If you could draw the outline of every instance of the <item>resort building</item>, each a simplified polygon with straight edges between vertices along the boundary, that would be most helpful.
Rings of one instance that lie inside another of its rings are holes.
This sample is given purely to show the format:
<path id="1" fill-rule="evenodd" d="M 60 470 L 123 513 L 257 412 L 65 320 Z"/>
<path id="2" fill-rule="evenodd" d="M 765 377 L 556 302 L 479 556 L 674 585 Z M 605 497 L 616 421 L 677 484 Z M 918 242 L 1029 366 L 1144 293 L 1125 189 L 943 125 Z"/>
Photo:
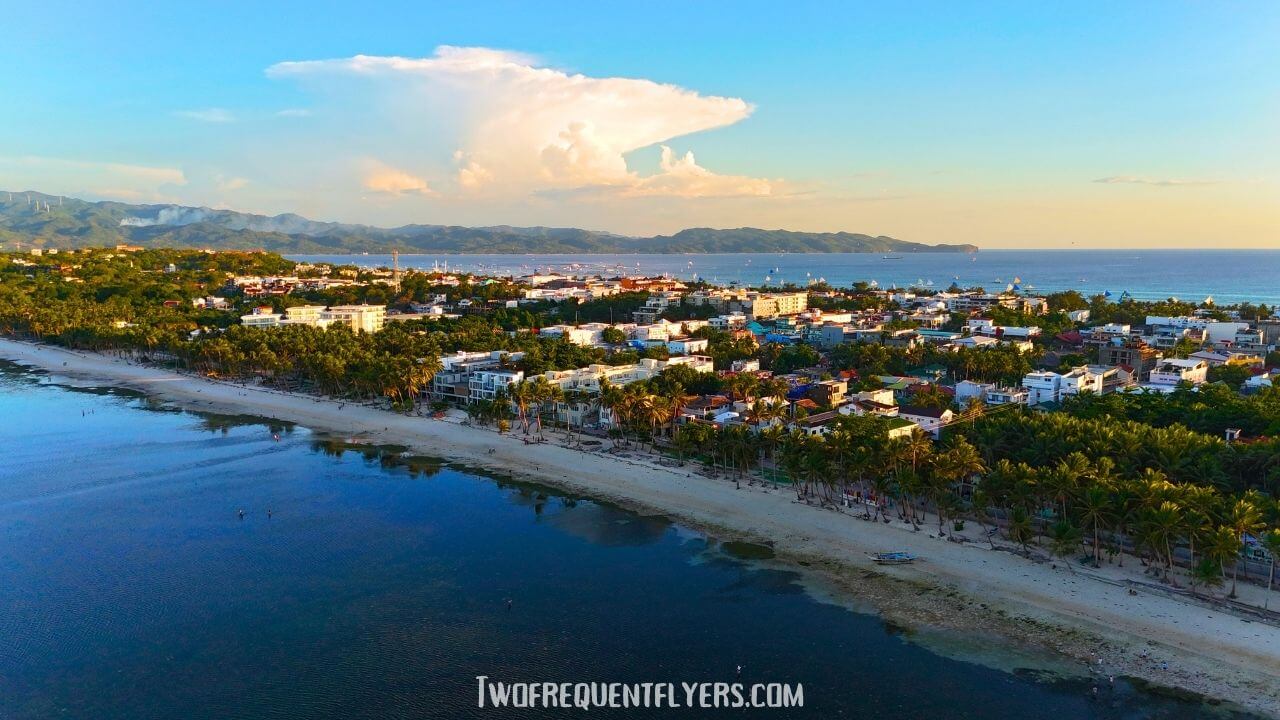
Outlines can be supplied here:
<path id="1" fill-rule="evenodd" d="M 264 328 L 270 328 L 279 326 L 284 316 L 284 315 L 267 312 L 259 312 L 260 308 L 251 314 L 241 316 L 241 324 L 247 327 Z"/>
<path id="2" fill-rule="evenodd" d="M 325 306 L 311 305 L 304 305 L 291 307 L 285 309 L 285 323 L 290 324 L 320 325 L 322 315 L 325 310 Z"/>
<path id="3" fill-rule="evenodd" d="M 750 318 L 759 320 L 800 314 L 808 308 L 808 294 L 802 291 L 787 293 L 749 293 L 744 304 L 744 311 Z"/>
<path id="4" fill-rule="evenodd" d="M 362 304 L 364 305 L 355 305 L 333 306 L 320 313 L 320 319 L 334 323 L 345 324 L 356 332 L 374 333 L 383 328 L 386 318 L 386 306 Z"/>

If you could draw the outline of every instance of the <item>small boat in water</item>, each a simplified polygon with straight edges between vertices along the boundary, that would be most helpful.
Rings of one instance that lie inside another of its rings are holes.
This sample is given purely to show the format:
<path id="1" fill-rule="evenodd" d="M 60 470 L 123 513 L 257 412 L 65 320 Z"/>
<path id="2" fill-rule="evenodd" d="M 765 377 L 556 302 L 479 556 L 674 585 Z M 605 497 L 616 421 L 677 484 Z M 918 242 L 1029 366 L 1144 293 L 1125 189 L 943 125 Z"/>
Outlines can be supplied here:
<path id="1" fill-rule="evenodd" d="M 901 256 L 895 256 L 887 255 L 882 257 L 883 260 L 900 260 L 904 258 Z"/>
<path id="2" fill-rule="evenodd" d="M 878 564 L 894 565 L 899 564 L 910 564 L 916 560 L 917 556 L 905 551 L 895 551 L 893 552 L 885 552 L 870 554 L 869 557 Z"/>

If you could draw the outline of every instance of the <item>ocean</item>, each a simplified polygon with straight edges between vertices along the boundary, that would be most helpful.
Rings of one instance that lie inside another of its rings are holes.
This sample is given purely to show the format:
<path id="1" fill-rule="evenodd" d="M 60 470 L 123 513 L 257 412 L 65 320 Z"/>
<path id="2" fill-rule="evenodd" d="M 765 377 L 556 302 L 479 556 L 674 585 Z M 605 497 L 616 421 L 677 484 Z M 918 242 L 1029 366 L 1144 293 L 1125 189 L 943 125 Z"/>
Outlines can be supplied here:
<path id="1" fill-rule="evenodd" d="M 126 390 L 66 388 L 39 374 L 0 364 L 0 701 L 4 720 L 48 719 L 425 718 L 564 717 L 559 711 L 477 709 L 475 679 L 576 681 L 731 681 L 739 664 L 745 681 L 802 683 L 806 705 L 784 716 L 826 718 L 1199 718 L 1217 708 L 1145 691 L 1123 680 L 1094 700 L 1086 680 L 993 666 L 1019 664 L 1018 656 L 987 647 L 983 665 L 966 653 L 985 644 L 981 637 L 940 639 L 814 598 L 796 572 L 760 565 L 767 548 L 724 543 L 659 516 L 643 516 L 591 499 L 484 475 L 431 458 L 405 458 L 397 448 L 360 447 L 298 427 L 251 417 L 195 414 Z M 644 717 L 739 716 L 737 711 L 632 713 Z M 577 717 L 622 717 L 622 712 L 592 710 Z"/>
<path id="2" fill-rule="evenodd" d="M 1087 295 L 1110 292 L 1115 299 L 1127 291 L 1133 298 L 1149 300 L 1173 297 L 1198 303 L 1210 297 L 1220 305 L 1247 302 L 1280 305 L 1280 250 L 984 250 L 971 255 L 947 253 L 891 254 L 892 260 L 878 254 L 719 254 L 697 255 L 400 255 L 401 266 L 418 268 L 443 267 L 494 274 L 522 274 L 541 269 L 574 272 L 669 274 L 684 279 L 702 279 L 721 284 L 737 283 L 751 286 L 793 284 L 804 285 L 811 279 L 821 278 L 835 286 L 847 287 L 858 281 L 874 281 L 884 288 L 922 286 L 943 290 L 952 284 L 998 291 L 1015 284 L 1028 293 L 1075 289 Z M 390 267 L 390 255 L 296 255 L 293 260 Z"/>

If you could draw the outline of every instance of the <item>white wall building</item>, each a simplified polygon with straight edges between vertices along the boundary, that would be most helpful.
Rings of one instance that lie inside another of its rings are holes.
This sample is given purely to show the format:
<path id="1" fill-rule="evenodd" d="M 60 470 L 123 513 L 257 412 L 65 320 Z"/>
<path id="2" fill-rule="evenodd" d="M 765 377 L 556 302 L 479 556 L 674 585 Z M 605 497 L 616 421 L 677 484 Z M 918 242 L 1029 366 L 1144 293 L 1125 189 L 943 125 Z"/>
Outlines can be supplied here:
<path id="1" fill-rule="evenodd" d="M 1035 405 L 1051 402 L 1058 402 L 1061 398 L 1062 375 L 1051 371 L 1035 371 L 1024 376 L 1022 386 L 1028 393 L 1028 404 Z"/>
<path id="2" fill-rule="evenodd" d="M 1203 384 L 1207 379 L 1208 364 L 1201 360 L 1171 358 L 1162 360 L 1150 374 L 1149 383 L 1153 385 L 1175 386 L 1182 382 L 1188 382 L 1194 385 Z"/>

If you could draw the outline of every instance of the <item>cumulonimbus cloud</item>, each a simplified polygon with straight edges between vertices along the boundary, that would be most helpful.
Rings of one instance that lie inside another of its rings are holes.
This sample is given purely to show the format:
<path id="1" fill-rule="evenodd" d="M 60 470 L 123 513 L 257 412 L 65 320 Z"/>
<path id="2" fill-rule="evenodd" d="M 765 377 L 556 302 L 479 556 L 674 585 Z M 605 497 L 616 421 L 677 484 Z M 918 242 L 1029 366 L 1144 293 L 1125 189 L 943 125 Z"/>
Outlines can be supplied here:
<path id="1" fill-rule="evenodd" d="M 406 145 L 448 142 L 442 156 L 453 155 L 452 184 L 468 192 L 530 192 L 584 188 L 609 191 L 621 196 L 760 196 L 772 194 L 776 181 L 718 174 L 696 164 L 691 153 L 679 157 L 665 149 L 658 174 L 643 176 L 628 166 L 626 154 L 689 134 L 734 124 L 750 116 L 753 107 L 743 99 L 703 95 L 677 86 L 633 78 L 595 78 L 542 66 L 529 56 L 500 50 L 443 46 L 427 58 L 363 56 L 340 59 L 278 63 L 267 70 L 268 77 L 292 79 L 336 99 L 355 88 L 371 96 L 365 112 L 396 113 L 392 126 Z M 440 115 L 448 115 L 450 136 L 439 137 Z"/>

